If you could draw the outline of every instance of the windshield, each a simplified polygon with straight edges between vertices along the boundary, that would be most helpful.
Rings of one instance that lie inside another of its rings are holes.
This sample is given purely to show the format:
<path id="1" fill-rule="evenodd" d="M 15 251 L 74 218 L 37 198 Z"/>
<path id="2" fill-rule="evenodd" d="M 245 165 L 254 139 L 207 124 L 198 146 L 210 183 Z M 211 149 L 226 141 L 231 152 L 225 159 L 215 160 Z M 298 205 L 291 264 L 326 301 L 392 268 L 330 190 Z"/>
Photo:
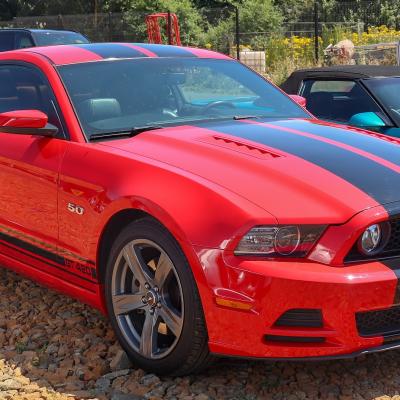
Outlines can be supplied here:
<path id="1" fill-rule="evenodd" d="M 386 109 L 389 114 L 393 119 L 396 123 L 397 126 L 400 126 L 400 98 L 399 94 L 400 90 L 400 78 L 395 77 L 391 78 L 383 78 L 365 79 L 363 82 L 371 92 L 377 99 Z"/>
<path id="2" fill-rule="evenodd" d="M 79 33 L 67 31 L 33 31 L 32 34 L 34 38 L 37 45 L 38 46 L 60 45 L 65 44 L 84 44 L 89 43 L 88 39 Z"/>
<path id="3" fill-rule="evenodd" d="M 143 59 L 112 60 L 60 66 L 59 71 L 77 114 L 84 132 L 88 139 L 93 135 L 109 132 L 128 130 L 135 127 L 152 126 L 166 126 L 172 124 L 186 124 L 192 121 L 215 119 L 238 118 L 246 116 L 280 118 L 311 118 L 304 110 L 271 84 L 241 64 L 231 60 L 188 58 L 141 58 Z"/>

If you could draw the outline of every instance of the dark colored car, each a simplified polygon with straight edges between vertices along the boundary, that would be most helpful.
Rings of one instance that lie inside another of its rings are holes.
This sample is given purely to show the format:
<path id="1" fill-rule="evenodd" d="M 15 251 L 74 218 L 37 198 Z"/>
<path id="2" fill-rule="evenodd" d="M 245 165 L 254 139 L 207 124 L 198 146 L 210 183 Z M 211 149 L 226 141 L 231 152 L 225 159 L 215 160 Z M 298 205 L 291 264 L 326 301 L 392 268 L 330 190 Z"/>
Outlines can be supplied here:
<path id="1" fill-rule="evenodd" d="M 6 51 L 31 47 L 68 44 L 82 44 L 89 43 L 89 40 L 83 35 L 77 32 L 65 30 L 55 30 L 33 29 L 0 29 L 0 51 Z"/>
<path id="2" fill-rule="evenodd" d="M 369 129 L 400 138 L 400 66 L 356 66 L 340 66 L 306 69 L 295 71 L 280 87 L 289 94 L 295 94 L 304 97 L 307 102 L 307 109 L 318 118 L 322 119 Z"/>

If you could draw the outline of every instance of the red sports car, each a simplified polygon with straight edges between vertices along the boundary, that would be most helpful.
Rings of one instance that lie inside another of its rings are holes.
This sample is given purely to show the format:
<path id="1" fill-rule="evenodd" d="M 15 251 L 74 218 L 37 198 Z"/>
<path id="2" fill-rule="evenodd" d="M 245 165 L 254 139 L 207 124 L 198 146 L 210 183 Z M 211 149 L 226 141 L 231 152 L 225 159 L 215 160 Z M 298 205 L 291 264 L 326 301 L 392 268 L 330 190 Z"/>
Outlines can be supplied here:
<path id="1" fill-rule="evenodd" d="M 20 50 L 0 54 L 0 264 L 101 309 L 108 315 L 123 348 L 139 367 L 159 373 L 186 374 L 200 370 L 216 355 L 280 359 L 298 359 L 346 357 L 400 347 L 400 141 L 378 134 L 318 121 L 277 88 L 235 60 L 210 51 L 170 46 L 120 43 L 72 45 Z"/>

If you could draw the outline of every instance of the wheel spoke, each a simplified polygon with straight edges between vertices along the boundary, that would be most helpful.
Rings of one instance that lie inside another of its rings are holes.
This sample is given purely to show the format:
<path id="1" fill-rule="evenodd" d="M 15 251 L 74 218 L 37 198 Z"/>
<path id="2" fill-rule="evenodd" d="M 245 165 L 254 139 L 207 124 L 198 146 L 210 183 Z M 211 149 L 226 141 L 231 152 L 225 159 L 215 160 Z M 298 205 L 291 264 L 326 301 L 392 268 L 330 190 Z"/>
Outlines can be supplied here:
<path id="1" fill-rule="evenodd" d="M 134 246 L 129 243 L 123 250 L 123 256 L 128 265 L 132 272 L 135 278 L 140 282 L 141 286 L 144 286 L 145 283 L 153 280 L 146 271 L 147 267 L 141 257 L 138 253 Z"/>
<path id="2" fill-rule="evenodd" d="M 159 311 L 159 316 L 163 319 L 167 326 L 172 332 L 176 337 L 179 337 L 182 328 L 183 322 L 182 317 L 177 314 L 173 309 L 169 307 L 164 303 Z"/>
<path id="3" fill-rule="evenodd" d="M 164 253 L 161 253 L 156 269 L 155 276 L 155 283 L 158 287 L 160 289 L 162 288 L 165 282 L 165 281 L 172 269 L 171 261 L 169 259 Z"/>
<path id="4" fill-rule="evenodd" d="M 152 358 L 153 354 L 155 354 L 157 350 L 157 331 L 156 326 L 158 318 L 157 312 L 150 314 L 149 311 L 146 315 L 142 331 L 140 342 L 140 353 L 144 356 L 148 358 Z"/>
<path id="5" fill-rule="evenodd" d="M 136 309 L 142 308 L 146 305 L 142 301 L 143 293 L 139 293 L 135 294 L 126 294 L 114 295 L 112 301 L 113 299 L 113 305 L 115 314 L 119 315 L 128 313 Z"/>

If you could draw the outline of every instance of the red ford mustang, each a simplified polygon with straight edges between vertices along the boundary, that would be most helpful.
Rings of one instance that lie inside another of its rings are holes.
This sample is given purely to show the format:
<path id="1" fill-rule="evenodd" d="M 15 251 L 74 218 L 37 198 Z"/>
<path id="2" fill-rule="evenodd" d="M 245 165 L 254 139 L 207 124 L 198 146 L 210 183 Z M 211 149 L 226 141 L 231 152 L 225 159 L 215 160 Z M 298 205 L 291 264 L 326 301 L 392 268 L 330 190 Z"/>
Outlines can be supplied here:
<path id="1" fill-rule="evenodd" d="M 321 122 L 260 76 L 228 57 L 204 50 L 157 45 L 109 44 L 84 44 L 19 50 L 0 54 L 0 264 L 97 307 L 108 315 L 123 348 L 139 367 L 159 373 L 186 374 L 200 370 L 214 355 L 282 359 L 327 358 L 346 357 L 400 346 L 400 153 L 399 140 L 359 130 Z"/>

